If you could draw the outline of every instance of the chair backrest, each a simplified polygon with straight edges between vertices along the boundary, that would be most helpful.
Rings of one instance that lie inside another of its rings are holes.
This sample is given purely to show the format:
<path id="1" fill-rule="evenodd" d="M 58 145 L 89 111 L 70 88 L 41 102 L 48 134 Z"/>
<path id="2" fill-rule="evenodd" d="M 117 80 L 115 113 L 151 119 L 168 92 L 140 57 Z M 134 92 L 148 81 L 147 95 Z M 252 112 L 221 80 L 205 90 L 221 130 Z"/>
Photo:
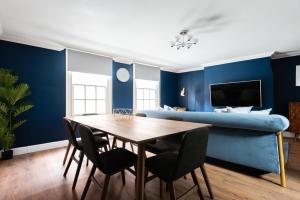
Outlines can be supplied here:
<path id="1" fill-rule="evenodd" d="M 70 143 L 77 148 L 78 148 L 78 143 L 77 143 L 75 131 L 73 127 L 72 128 L 72 124 L 71 121 L 65 118 L 63 118 L 64 125 L 67 133 L 67 137 Z"/>
<path id="2" fill-rule="evenodd" d="M 86 126 L 80 124 L 78 127 L 82 142 L 82 145 L 84 153 L 91 162 L 93 162 L 94 165 L 99 166 L 99 152 L 92 132 L 90 128 Z"/>
<path id="3" fill-rule="evenodd" d="M 144 113 L 136 113 L 135 116 L 143 117 L 147 117 L 148 116 Z"/>
<path id="4" fill-rule="evenodd" d="M 199 128 L 187 132 L 184 136 L 180 149 L 178 153 L 178 156 L 173 177 L 174 179 L 175 180 L 183 176 L 197 168 L 203 165 L 205 159 L 207 147 L 208 137 L 208 128 Z"/>
<path id="5" fill-rule="evenodd" d="M 181 142 L 183 138 L 184 133 L 178 133 L 180 134 L 171 135 L 166 137 L 165 140 L 169 140 L 167 141 L 178 144 L 181 144 Z M 166 117 L 165 119 L 170 120 L 179 121 L 183 121 L 183 119 L 179 117 L 171 116 L 170 117 Z"/>

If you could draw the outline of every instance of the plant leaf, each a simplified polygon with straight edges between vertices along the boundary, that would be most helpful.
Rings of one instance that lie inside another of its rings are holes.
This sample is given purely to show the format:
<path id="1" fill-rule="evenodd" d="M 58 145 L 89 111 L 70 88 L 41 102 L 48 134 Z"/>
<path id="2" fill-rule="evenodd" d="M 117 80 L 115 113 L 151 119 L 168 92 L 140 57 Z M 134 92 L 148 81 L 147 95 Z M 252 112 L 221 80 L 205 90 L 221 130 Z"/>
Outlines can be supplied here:
<path id="1" fill-rule="evenodd" d="M 8 127 L 8 123 L 9 123 L 7 118 L 3 117 L 5 116 L 0 115 L 0 127 L 3 128 Z"/>
<path id="2" fill-rule="evenodd" d="M 13 124 L 12 129 L 13 130 L 17 129 L 19 127 L 24 124 L 27 120 L 22 120 L 20 121 L 19 121 Z"/>
<path id="3" fill-rule="evenodd" d="M 16 117 L 22 113 L 27 111 L 31 109 L 33 106 L 32 104 L 23 104 L 21 105 L 17 108 L 15 110 L 13 114 L 15 118 Z"/>
<path id="4" fill-rule="evenodd" d="M 10 150 L 13 146 L 15 139 L 15 138 L 14 134 L 4 134 L 3 139 L 2 137 L 3 149 L 6 150 Z"/>
<path id="5" fill-rule="evenodd" d="M 0 113 L 3 114 L 7 114 L 8 112 L 8 108 L 5 103 L 1 102 L 0 103 Z"/>
<path id="6" fill-rule="evenodd" d="M 17 102 L 30 94 L 29 87 L 27 84 L 19 84 L 14 87 L 0 87 L 0 98 L 6 102 L 11 105 L 15 105 Z"/>
<path id="7" fill-rule="evenodd" d="M 1 68 L 0 69 L 0 86 L 7 87 L 12 87 L 18 80 L 18 76 L 15 75 L 11 73 L 11 71 L 7 69 Z"/>

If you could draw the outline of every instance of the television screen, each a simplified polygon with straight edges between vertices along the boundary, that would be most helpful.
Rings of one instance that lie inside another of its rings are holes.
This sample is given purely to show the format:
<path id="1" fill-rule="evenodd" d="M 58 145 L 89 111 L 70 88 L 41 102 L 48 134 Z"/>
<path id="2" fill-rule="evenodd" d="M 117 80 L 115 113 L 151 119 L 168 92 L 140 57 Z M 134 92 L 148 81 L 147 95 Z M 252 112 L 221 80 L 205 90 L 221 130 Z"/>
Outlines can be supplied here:
<path id="1" fill-rule="evenodd" d="M 261 107 L 261 81 L 259 80 L 253 80 L 255 81 L 250 81 L 234 82 L 218 84 L 211 84 L 210 86 L 211 102 L 212 106 L 217 107 L 230 106 L 235 107 L 250 106 Z"/>

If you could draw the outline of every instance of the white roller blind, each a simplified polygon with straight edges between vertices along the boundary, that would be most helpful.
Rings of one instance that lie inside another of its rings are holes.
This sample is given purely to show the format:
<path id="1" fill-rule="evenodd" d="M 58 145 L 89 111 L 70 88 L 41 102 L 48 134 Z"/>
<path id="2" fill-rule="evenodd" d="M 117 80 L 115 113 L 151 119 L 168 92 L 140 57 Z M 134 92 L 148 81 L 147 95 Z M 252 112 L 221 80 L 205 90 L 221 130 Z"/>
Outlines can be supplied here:
<path id="1" fill-rule="evenodd" d="M 68 64 L 68 71 L 72 71 L 79 72 L 95 74 L 107 75 L 111 76 L 112 74 L 112 59 L 110 58 L 105 57 L 91 54 L 73 50 L 68 50 L 67 58 Z"/>
<path id="2" fill-rule="evenodd" d="M 139 64 L 135 64 L 135 78 L 138 79 L 148 80 L 155 81 L 160 81 L 160 68 L 156 67 L 153 67 L 145 65 Z"/>

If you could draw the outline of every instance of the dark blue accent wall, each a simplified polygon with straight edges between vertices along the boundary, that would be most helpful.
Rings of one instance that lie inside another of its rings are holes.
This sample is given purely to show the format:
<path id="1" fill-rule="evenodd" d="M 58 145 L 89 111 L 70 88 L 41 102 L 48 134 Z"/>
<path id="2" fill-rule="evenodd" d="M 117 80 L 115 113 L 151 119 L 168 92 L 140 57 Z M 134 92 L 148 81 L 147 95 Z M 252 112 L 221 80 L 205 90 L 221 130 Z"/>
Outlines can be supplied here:
<path id="1" fill-rule="evenodd" d="M 270 57 L 261 58 L 237 62 L 207 67 L 202 70 L 189 72 L 178 74 L 178 100 L 179 106 L 186 107 L 190 111 L 212 111 L 213 107 L 211 106 L 210 97 L 209 85 L 216 83 L 221 83 L 237 81 L 258 80 L 262 80 L 262 108 L 273 108 L 274 104 L 273 91 L 273 76 Z M 187 92 L 186 97 L 181 97 L 179 93 L 184 86 Z"/>
<path id="2" fill-rule="evenodd" d="M 188 111 L 203 111 L 204 109 L 204 73 L 203 69 L 198 71 L 188 72 L 179 74 L 178 77 L 178 101 L 180 106 L 187 108 Z M 183 89 L 181 88 L 185 88 L 186 94 L 184 97 L 180 96 L 180 91 Z"/>
<path id="3" fill-rule="evenodd" d="M 31 92 L 32 93 L 26 100 L 34 104 L 34 108 L 26 113 L 23 114 L 21 118 L 27 119 L 28 121 L 16 131 L 16 142 L 15 147 L 25 146 L 57 141 L 65 139 L 65 134 L 62 119 L 65 115 L 66 90 L 65 51 L 56 51 L 4 41 L 0 41 L 0 67 L 6 68 L 10 69 L 19 75 L 19 81 L 29 84 Z"/>
<path id="4" fill-rule="evenodd" d="M 204 71 L 204 92 L 205 100 L 204 111 L 212 111 L 213 109 L 210 102 L 210 96 L 209 85 L 215 83 L 222 83 L 236 81 L 258 80 L 262 80 L 262 108 L 273 108 L 273 77 L 270 57 L 261 58 L 257 59 L 243 61 L 231 63 L 208 67 Z"/>
<path id="5" fill-rule="evenodd" d="M 178 106 L 178 74 L 176 73 L 164 71 L 161 71 L 160 74 L 160 105 L 162 108 L 165 104 L 166 105 L 173 107 Z"/>
<path id="6" fill-rule="evenodd" d="M 112 72 L 112 108 L 133 108 L 133 65 L 130 65 L 113 61 Z M 122 82 L 117 79 L 116 74 L 116 73 L 119 68 L 126 68 L 129 72 L 130 75 L 130 79 L 125 83 Z"/>
<path id="7" fill-rule="evenodd" d="M 288 103 L 291 102 L 300 102 L 300 86 L 296 86 L 296 66 L 300 64 L 300 56 L 294 56 L 296 57 L 291 57 L 279 59 L 272 60 L 273 75 L 274 81 L 274 108 L 275 113 L 283 115 L 287 117 L 288 117 Z"/>

